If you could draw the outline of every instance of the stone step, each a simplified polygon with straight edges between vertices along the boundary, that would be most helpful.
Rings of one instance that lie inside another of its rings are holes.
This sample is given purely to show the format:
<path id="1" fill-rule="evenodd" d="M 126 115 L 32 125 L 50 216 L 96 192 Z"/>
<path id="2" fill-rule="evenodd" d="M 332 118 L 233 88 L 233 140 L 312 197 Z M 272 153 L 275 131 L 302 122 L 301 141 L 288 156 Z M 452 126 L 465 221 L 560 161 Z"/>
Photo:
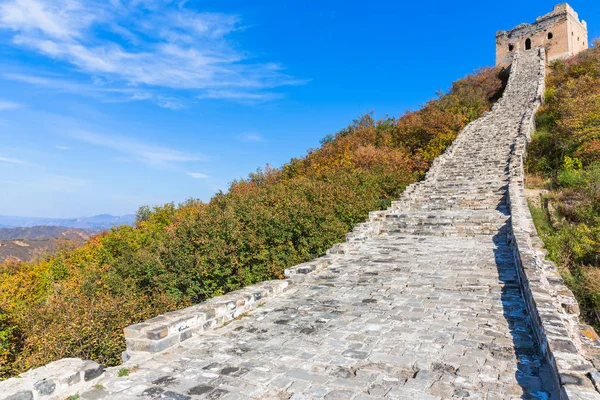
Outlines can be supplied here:
<path id="1" fill-rule="evenodd" d="M 452 226 L 444 229 L 423 227 L 417 227 L 395 228 L 387 230 L 383 229 L 381 230 L 389 235 L 402 235 L 425 236 L 454 237 L 464 237 L 487 236 L 505 235 L 510 231 L 507 226 L 500 227 L 490 226 L 470 225 L 472 226 Z"/>
<path id="2" fill-rule="evenodd" d="M 504 234 L 508 232 L 508 228 L 509 216 L 496 211 L 478 212 L 473 210 L 450 211 L 430 213 L 426 212 L 390 212 L 385 215 L 380 231 L 389 234 L 431 235 L 448 236 L 466 236 L 487 235 Z"/>
<path id="3" fill-rule="evenodd" d="M 494 210 L 503 211 L 507 210 L 507 206 L 506 202 L 489 202 L 487 203 L 479 201 L 475 201 L 471 203 L 467 202 L 459 202 L 453 203 L 448 201 L 442 202 L 429 201 L 427 202 L 418 202 L 410 205 L 409 210 L 418 210 L 423 211 L 428 210 L 432 211 L 459 210 L 484 211 L 490 211 Z"/>

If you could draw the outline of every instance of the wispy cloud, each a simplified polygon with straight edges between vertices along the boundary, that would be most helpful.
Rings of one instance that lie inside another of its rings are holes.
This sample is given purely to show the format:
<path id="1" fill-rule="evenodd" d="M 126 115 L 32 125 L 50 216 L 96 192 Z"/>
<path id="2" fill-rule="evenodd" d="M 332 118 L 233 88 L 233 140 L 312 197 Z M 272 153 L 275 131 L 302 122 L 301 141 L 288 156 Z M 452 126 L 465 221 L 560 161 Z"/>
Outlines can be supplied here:
<path id="1" fill-rule="evenodd" d="M 246 101 L 267 101 L 280 98 L 281 94 L 270 92 L 275 88 L 306 83 L 289 75 L 276 63 L 255 61 L 249 53 L 238 49 L 230 34 L 245 30 L 238 15 L 196 11 L 187 7 L 185 1 L 158 0 L 8 0 L 0 4 L 0 28 L 11 31 L 14 45 L 72 65 L 89 77 L 90 85 L 86 84 L 86 90 L 106 91 L 112 89 L 125 92 L 144 91 L 159 88 L 170 90 L 194 92 L 200 98 Z M 143 97 L 130 93 L 128 100 L 153 100 L 162 107 L 174 109 L 184 108 L 183 103 L 152 93 Z M 12 78 L 49 88 L 53 82 L 40 78 L 31 77 L 27 80 L 13 74 Z"/>
<path id="2" fill-rule="evenodd" d="M 196 172 L 188 172 L 187 175 L 195 179 L 205 179 L 209 178 L 209 176 L 205 174 Z"/>
<path id="3" fill-rule="evenodd" d="M 0 99 L 0 111 L 3 111 L 17 109 L 22 107 L 22 105 L 17 103 L 12 102 L 3 100 Z"/>
<path id="4" fill-rule="evenodd" d="M 65 151 L 70 149 L 69 147 L 65 146 L 56 146 L 57 149 Z"/>
<path id="5" fill-rule="evenodd" d="M 254 133 L 245 133 L 241 136 L 240 140 L 244 142 L 262 142 L 265 140 L 264 139 L 260 134 Z"/>
<path id="6" fill-rule="evenodd" d="M 87 83 L 54 76 L 37 75 L 32 73 L 21 73 L 7 72 L 0 75 L 1 78 L 12 81 L 24 83 L 63 92 L 75 93 L 88 96 L 99 97 L 108 96 L 112 94 L 120 96 L 124 101 L 128 98 L 132 100 L 137 100 L 136 96 L 139 96 L 139 99 L 152 99 L 151 95 L 142 95 L 143 92 L 139 89 L 122 87 L 118 88 L 112 87 L 105 87 L 101 85 Z"/>
<path id="7" fill-rule="evenodd" d="M 27 164 L 25 161 L 18 159 L 7 157 L 0 156 L 0 163 L 19 164 L 23 165 Z"/>
<path id="8" fill-rule="evenodd" d="M 179 110 L 187 108 L 187 106 L 184 102 L 179 99 L 171 97 L 156 96 L 152 96 L 152 97 L 159 106 L 163 108 L 174 110 Z"/>
<path id="9" fill-rule="evenodd" d="M 152 101 L 160 107 L 175 110 L 187 108 L 185 100 L 174 96 L 167 96 L 158 94 L 156 89 L 144 89 L 133 87 L 113 87 L 106 84 L 101 80 L 93 75 L 90 79 L 90 82 L 86 82 L 70 80 L 53 76 L 36 75 L 31 73 L 13 72 L 7 72 L 0 75 L 1 78 L 9 80 L 28 84 L 63 92 L 74 93 L 100 99 L 107 102 L 116 102 L 141 101 L 145 100 Z"/>
<path id="10" fill-rule="evenodd" d="M 131 138 L 116 136 L 110 136 L 87 131 L 78 131 L 69 135 L 74 139 L 93 145 L 111 149 L 138 161 L 149 165 L 161 167 L 169 167 L 175 164 L 180 163 L 199 161 L 205 160 L 205 157 L 201 155 L 183 152 L 175 149 L 147 144 Z"/>
<path id="11" fill-rule="evenodd" d="M 283 95 L 279 93 L 267 92 L 253 92 L 234 90 L 208 90 L 196 97 L 200 99 L 225 99 L 237 102 L 251 104 L 267 102 L 283 98 Z"/>

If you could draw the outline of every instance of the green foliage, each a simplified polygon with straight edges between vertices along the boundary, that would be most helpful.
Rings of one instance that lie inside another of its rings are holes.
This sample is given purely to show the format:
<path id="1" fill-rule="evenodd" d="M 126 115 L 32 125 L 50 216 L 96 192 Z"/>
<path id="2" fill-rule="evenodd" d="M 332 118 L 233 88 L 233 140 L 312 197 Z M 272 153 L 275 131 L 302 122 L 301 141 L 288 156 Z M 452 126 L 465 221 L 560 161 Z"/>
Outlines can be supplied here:
<path id="1" fill-rule="evenodd" d="M 448 92 L 429 102 L 420 110 L 407 113 L 400 118 L 375 119 L 369 114 L 362 116 L 336 134 L 326 136 L 318 149 L 310 150 L 305 157 L 294 159 L 278 170 L 268 166 L 232 183 L 226 193 L 217 193 L 209 203 L 192 200 L 177 206 L 172 203 L 159 207 L 140 207 L 134 227 L 119 227 L 94 237 L 80 249 L 66 250 L 38 262 L 0 266 L 0 346 L 6 365 L 0 376 L 6 376 L 64 357 L 93 359 L 106 365 L 117 365 L 124 347 L 123 328 L 161 313 L 189 305 L 260 281 L 282 277 L 284 269 L 321 255 L 336 242 L 340 242 L 356 223 L 364 221 L 369 211 L 386 208 L 411 183 L 422 177 L 434 158 L 443 152 L 465 125 L 483 114 L 502 93 L 505 79 L 497 70 L 487 68 L 456 82 Z"/>
<path id="2" fill-rule="evenodd" d="M 568 156 L 564 157 L 563 167 L 565 170 L 572 171 L 580 171 L 582 168 L 582 163 L 580 159 L 576 158 L 572 158 Z"/>
<path id="3" fill-rule="evenodd" d="M 528 205 L 535 225 L 537 230 L 538 234 L 543 237 L 552 235 L 554 232 L 550 218 L 548 214 L 548 210 L 542 207 L 537 207 L 532 203 L 528 201 Z"/>
<path id="4" fill-rule="evenodd" d="M 553 190 L 546 200 L 551 206 L 545 209 L 531 208 L 535 224 L 549 252 L 549 257 L 557 263 L 566 282 L 576 295 L 582 308 L 582 314 L 588 323 L 600 328 L 600 247 L 600 47 L 588 50 L 566 61 L 559 61 L 552 64 L 552 71 L 547 80 L 546 105 L 540 110 L 537 120 L 538 130 L 528 148 L 528 172 L 550 178 Z"/>
<path id="5" fill-rule="evenodd" d="M 582 181 L 582 177 L 580 172 L 575 170 L 564 169 L 559 172 L 557 178 L 557 182 L 560 187 L 572 187 L 576 186 L 581 185 Z"/>
<path id="6" fill-rule="evenodd" d="M 21 338 L 19 332 L 19 328 L 12 319 L 10 315 L 8 314 L 0 307 L 0 381 L 4 376 L 9 376 L 16 372 L 14 364 L 16 355 L 21 347 Z"/>

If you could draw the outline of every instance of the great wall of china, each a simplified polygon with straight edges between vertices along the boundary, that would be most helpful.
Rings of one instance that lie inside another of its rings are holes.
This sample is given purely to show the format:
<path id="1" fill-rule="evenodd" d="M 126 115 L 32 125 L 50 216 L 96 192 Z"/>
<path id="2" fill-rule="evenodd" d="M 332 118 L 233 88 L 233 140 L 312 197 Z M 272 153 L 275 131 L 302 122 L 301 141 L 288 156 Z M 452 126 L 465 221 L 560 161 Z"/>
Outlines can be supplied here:
<path id="1" fill-rule="evenodd" d="M 336 245 L 324 257 L 286 270 L 286 280 L 265 282 L 124 329 L 127 345 L 123 366 L 106 369 L 91 361 L 64 359 L 0 383 L 0 400 L 64 399 L 72 394 L 84 399 L 374 399 L 378 398 L 401 399 L 600 399 L 600 342 L 593 329 L 580 323 L 577 302 L 546 255 L 531 218 L 524 192 L 523 158 L 544 93 L 546 51 L 539 48 L 513 52 L 510 78 L 502 99 L 483 117 L 467 126 L 447 151 L 437 159 L 424 180 L 410 186 L 389 210 L 372 212 L 367 222 L 358 225 L 343 244 Z"/>
<path id="2" fill-rule="evenodd" d="M 163 398 L 167 399 L 216 398 L 438 399 L 443 398 L 543 398 L 600 399 L 595 387 L 599 374 L 594 366 L 600 346 L 591 329 L 579 324 L 577 303 L 551 262 L 546 261 L 528 210 L 523 187 L 523 155 L 544 90 L 545 55 L 540 49 L 516 53 L 506 93 L 489 114 L 469 125 L 444 155 L 438 158 L 423 181 L 412 185 L 389 210 L 372 213 L 369 221 L 358 226 L 345 243 L 335 246 L 326 257 L 287 270 L 288 280 L 267 282 L 126 328 L 128 363 L 105 371 L 95 363 L 66 359 L 1 383 L 1 399 L 43 399 L 81 392 L 84 399 Z M 122 367 L 132 370 L 130 376 L 118 376 Z"/>

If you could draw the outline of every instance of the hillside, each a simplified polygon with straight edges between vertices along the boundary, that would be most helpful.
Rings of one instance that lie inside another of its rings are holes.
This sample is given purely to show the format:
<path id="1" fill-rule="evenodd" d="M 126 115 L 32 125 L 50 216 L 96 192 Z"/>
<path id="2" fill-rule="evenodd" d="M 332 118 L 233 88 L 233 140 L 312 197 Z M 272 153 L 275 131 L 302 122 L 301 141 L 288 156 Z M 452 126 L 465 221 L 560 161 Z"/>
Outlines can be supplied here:
<path id="1" fill-rule="evenodd" d="M 529 176 L 527 183 L 531 193 L 530 207 L 539 233 L 549 253 L 549 257 L 557 264 L 565 281 L 578 298 L 584 319 L 598 330 L 600 326 L 600 101 L 600 41 L 596 41 L 596 46 L 564 62 L 560 61 L 553 64 L 547 82 L 546 103 L 537 116 L 538 131 L 528 149 L 527 167 Z"/>
<path id="2" fill-rule="evenodd" d="M 456 82 L 447 93 L 423 106 L 420 110 L 406 113 L 401 118 L 386 118 L 376 121 L 369 115 L 363 116 L 336 134 L 327 136 L 320 147 L 278 169 L 267 167 L 231 184 L 227 193 L 218 193 L 207 203 L 191 200 L 178 206 L 168 204 L 153 209 L 141 207 L 134 227 L 122 226 L 92 237 L 82 248 L 62 251 L 35 263 L 6 262 L 0 269 L 0 378 L 64 357 L 78 357 L 96 360 L 106 365 L 118 365 L 124 345 L 122 328 L 167 311 L 186 306 L 259 281 L 282 277 L 283 269 L 321 255 L 336 242 L 340 242 L 356 223 L 364 221 L 369 211 L 386 208 L 411 183 L 422 178 L 434 159 L 441 154 L 467 124 L 483 115 L 503 93 L 506 75 L 489 67 Z"/>
<path id="3" fill-rule="evenodd" d="M 90 238 L 91 234 L 89 231 L 77 229 L 52 226 L 38 226 L 27 228 L 0 228 L 0 262 L 3 262 L 10 258 L 22 261 L 29 261 L 49 255 L 54 254 L 60 249 L 65 248 L 74 248 L 82 245 Z"/>
<path id="4" fill-rule="evenodd" d="M 19 239 L 41 240 L 46 239 L 64 238 L 65 239 L 89 239 L 90 235 L 90 232 L 85 230 L 55 226 L 36 226 L 32 227 L 0 228 L 0 241 Z"/>

